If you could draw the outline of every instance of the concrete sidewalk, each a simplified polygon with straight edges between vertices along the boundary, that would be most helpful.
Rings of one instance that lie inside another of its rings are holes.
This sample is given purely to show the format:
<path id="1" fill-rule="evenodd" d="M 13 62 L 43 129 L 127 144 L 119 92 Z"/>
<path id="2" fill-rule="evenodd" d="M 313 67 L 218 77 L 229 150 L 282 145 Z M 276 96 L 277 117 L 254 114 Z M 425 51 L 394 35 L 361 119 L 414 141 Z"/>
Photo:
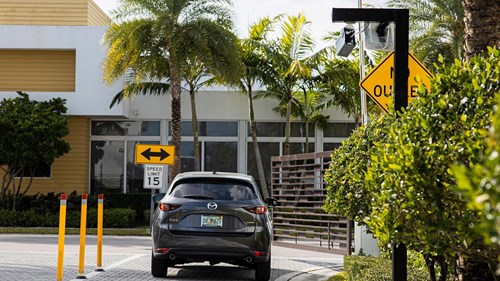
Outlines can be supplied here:
<path id="1" fill-rule="evenodd" d="M 91 281 L 115 281 L 162 280 L 151 276 L 150 271 L 151 247 L 151 237 L 129 237 L 105 236 L 103 240 L 103 264 L 104 272 L 95 272 L 96 258 L 96 236 L 88 236 L 86 240 L 85 261 L 85 277 Z M 3 280 L 43 281 L 56 279 L 57 259 L 57 235 L 38 235 L 0 234 L 0 275 Z M 337 272 L 342 270 L 343 256 L 327 253 L 314 252 L 273 246 L 271 281 L 303 281 L 326 280 Z M 254 271 L 250 269 L 226 264 L 211 266 L 206 263 L 201 263 L 169 268 L 167 279 L 187 281 L 226 280 L 251 281 L 254 277 Z M 64 281 L 75 280 L 78 271 L 79 259 L 79 237 L 75 235 L 68 235 L 65 240 L 64 267 Z"/>

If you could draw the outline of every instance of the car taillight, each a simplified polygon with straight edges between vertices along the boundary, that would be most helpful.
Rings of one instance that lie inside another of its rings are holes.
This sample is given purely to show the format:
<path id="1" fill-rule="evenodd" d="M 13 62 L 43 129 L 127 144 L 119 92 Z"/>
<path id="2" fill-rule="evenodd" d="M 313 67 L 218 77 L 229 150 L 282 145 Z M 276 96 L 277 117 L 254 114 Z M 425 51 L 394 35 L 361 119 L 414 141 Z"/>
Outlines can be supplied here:
<path id="1" fill-rule="evenodd" d="M 155 253 L 164 254 L 168 251 L 168 248 L 155 248 L 154 251 Z"/>
<path id="2" fill-rule="evenodd" d="M 244 209 L 252 213 L 257 214 L 264 214 L 266 211 L 267 210 L 266 206 L 252 206 L 250 207 L 245 207 Z"/>
<path id="3" fill-rule="evenodd" d="M 182 206 L 177 204 L 160 203 L 159 205 L 159 209 L 162 211 L 171 211 L 176 209 Z"/>
<path id="4" fill-rule="evenodd" d="M 257 251 L 253 251 L 255 256 L 258 257 L 263 257 L 268 256 L 268 253 L 266 252 Z"/>

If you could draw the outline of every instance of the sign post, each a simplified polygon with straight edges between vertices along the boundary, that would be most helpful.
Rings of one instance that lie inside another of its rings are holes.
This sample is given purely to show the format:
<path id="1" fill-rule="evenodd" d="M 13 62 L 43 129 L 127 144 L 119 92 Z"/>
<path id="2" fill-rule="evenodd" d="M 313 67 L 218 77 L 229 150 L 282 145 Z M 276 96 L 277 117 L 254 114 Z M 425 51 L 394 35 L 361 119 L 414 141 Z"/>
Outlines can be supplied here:
<path id="1" fill-rule="evenodd" d="M 332 22 L 344 21 L 345 22 L 368 21 L 388 22 L 390 21 L 395 23 L 395 39 L 394 72 L 394 107 L 396 111 L 400 111 L 408 106 L 408 60 L 409 38 L 409 9 L 384 9 L 342 8 L 332 8 Z M 393 247 L 392 270 L 392 281 L 407 281 L 407 252 L 404 243 L 394 243 Z"/>
<path id="2" fill-rule="evenodd" d="M 152 198 L 155 194 L 155 191 L 161 189 L 163 184 L 165 165 L 174 165 L 175 150 L 175 146 L 171 145 L 138 144 L 136 144 L 135 151 L 135 164 L 144 164 L 144 175 L 143 188 L 147 189 L 151 189 L 151 197 L 150 226 L 152 222 L 154 209 L 154 203 Z"/>

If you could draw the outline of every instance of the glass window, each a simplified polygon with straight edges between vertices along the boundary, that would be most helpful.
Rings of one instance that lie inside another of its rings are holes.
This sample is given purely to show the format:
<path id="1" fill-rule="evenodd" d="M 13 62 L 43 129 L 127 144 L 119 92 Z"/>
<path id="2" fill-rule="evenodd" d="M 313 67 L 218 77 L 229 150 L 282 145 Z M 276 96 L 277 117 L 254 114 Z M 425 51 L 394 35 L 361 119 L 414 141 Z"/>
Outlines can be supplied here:
<path id="1" fill-rule="evenodd" d="M 356 124 L 352 123 L 329 123 L 325 129 L 324 130 L 324 137 L 349 137 L 354 129 Z"/>
<path id="2" fill-rule="evenodd" d="M 343 144 L 339 143 L 324 143 L 323 146 L 323 150 L 326 151 L 331 151 L 341 146 Z"/>
<path id="3" fill-rule="evenodd" d="M 286 123 L 282 122 L 256 122 L 257 137 L 285 137 L 285 131 Z M 291 122 L 291 137 L 306 137 L 305 123 L 299 122 Z M 315 133 L 315 127 L 313 123 L 309 123 L 309 137 L 314 137 Z M 248 123 L 248 136 L 251 136 L 251 132 L 250 123 Z"/>
<path id="4" fill-rule="evenodd" d="M 200 122 L 199 124 L 200 128 L 199 133 L 200 136 L 238 136 L 238 123 L 236 122 Z"/>
<path id="5" fill-rule="evenodd" d="M 238 122 L 198 122 L 198 136 L 238 136 Z M 193 136 L 192 123 L 191 121 L 182 121 L 182 136 Z"/>
<path id="6" fill-rule="evenodd" d="M 306 135 L 306 123 L 296 122 L 292 122 L 291 125 L 291 137 L 305 137 Z M 309 137 L 314 137 L 315 133 L 315 128 L 314 123 L 309 123 L 309 126 L 308 124 L 309 129 L 308 133 Z"/>
<path id="7" fill-rule="evenodd" d="M 132 141 L 127 142 L 127 152 L 126 183 L 126 193 L 138 193 L 149 192 L 143 188 L 144 174 L 144 169 L 142 164 L 135 164 L 135 147 L 137 143 L 144 144 L 161 144 L 158 142 L 152 142 L 142 141 L 138 142 Z"/>
<path id="8" fill-rule="evenodd" d="M 237 172 L 237 142 L 204 142 L 204 153 L 205 151 L 204 160 L 204 171 L 216 171 L 233 172 Z"/>
<path id="9" fill-rule="evenodd" d="M 270 173 L 271 169 L 270 165 L 272 156 L 279 156 L 279 150 L 280 144 L 276 142 L 275 143 L 271 142 L 258 142 L 259 150 L 261 157 L 267 185 L 269 189 L 271 182 L 271 177 Z M 247 152 L 248 150 L 247 163 L 247 173 L 253 176 L 257 182 L 260 187 L 260 181 L 257 166 L 254 147 L 252 142 L 248 142 L 248 147 Z"/>
<path id="10" fill-rule="evenodd" d="M 160 136 L 160 121 L 92 121 L 91 126 L 91 131 L 92 135 L 125 136 Z"/>
<path id="11" fill-rule="evenodd" d="M 194 142 L 182 141 L 181 150 L 181 172 L 195 171 L 194 154 Z M 202 143 L 200 141 L 200 149 L 199 147 L 200 152 L 199 155 L 201 155 L 201 147 Z M 201 166 L 201 161 L 200 164 Z"/>
<path id="12" fill-rule="evenodd" d="M 253 188 L 241 182 L 228 180 L 229 179 L 216 179 L 208 178 L 206 179 L 199 179 L 184 181 L 174 187 L 171 192 L 171 196 L 178 198 L 192 199 L 197 200 L 228 200 L 232 201 L 249 200 L 256 198 Z"/>
<path id="13" fill-rule="evenodd" d="M 290 154 L 298 154 L 311 153 L 315 151 L 314 144 L 315 143 L 309 143 L 306 147 L 306 144 L 304 143 L 290 143 Z M 284 145 L 283 143 L 283 147 L 284 149 Z M 307 150 L 306 148 L 307 146 Z"/>
<path id="14" fill-rule="evenodd" d="M 256 122 L 256 126 L 257 136 L 262 137 L 284 137 L 285 135 L 285 123 L 281 122 Z M 248 126 L 248 136 L 252 136 L 251 135 L 250 123 Z"/>
<path id="15" fill-rule="evenodd" d="M 124 157 L 124 141 L 91 141 L 91 194 L 102 193 L 119 193 L 123 192 L 123 187 L 124 173 L 123 169 Z"/>

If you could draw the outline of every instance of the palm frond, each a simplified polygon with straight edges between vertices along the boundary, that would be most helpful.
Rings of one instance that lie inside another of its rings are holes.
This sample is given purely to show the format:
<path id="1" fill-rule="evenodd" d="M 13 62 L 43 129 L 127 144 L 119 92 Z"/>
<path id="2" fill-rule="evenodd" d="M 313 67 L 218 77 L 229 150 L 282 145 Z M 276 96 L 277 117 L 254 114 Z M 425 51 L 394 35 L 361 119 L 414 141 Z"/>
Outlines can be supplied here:
<path id="1" fill-rule="evenodd" d="M 121 91 L 115 95 L 110 104 L 110 108 L 126 99 L 134 97 L 138 95 L 150 95 L 157 96 L 166 94 L 170 88 L 170 84 L 166 83 L 156 82 L 143 82 L 141 83 L 133 83 L 127 86 Z"/>

